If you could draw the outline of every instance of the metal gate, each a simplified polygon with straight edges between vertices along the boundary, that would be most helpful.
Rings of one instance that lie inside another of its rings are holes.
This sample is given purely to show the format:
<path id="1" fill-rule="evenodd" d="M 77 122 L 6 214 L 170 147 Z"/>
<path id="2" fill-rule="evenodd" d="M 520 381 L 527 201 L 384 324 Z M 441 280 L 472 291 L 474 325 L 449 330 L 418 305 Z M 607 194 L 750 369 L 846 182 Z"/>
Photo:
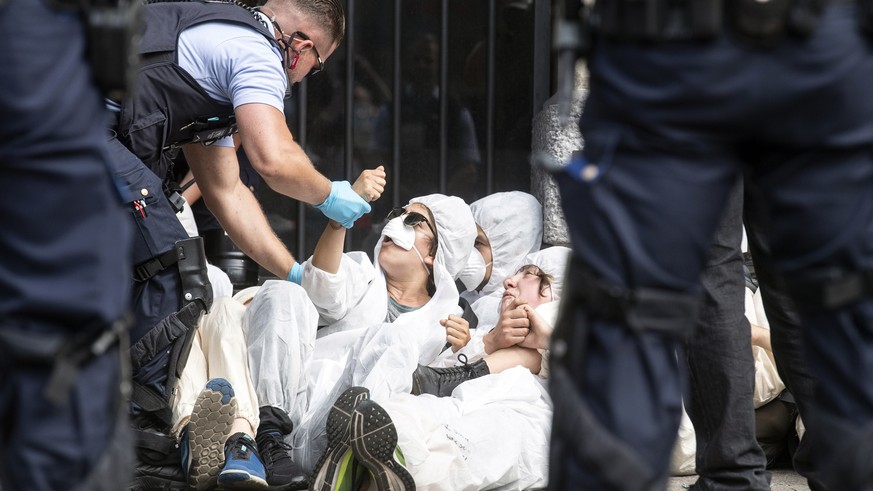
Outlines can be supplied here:
<path id="1" fill-rule="evenodd" d="M 285 111 L 293 135 L 310 156 L 317 168 L 331 180 L 344 179 L 353 182 L 362 169 L 385 165 L 389 181 L 382 198 L 373 204 L 373 213 L 362 218 L 348 234 L 346 249 L 372 251 L 382 219 L 393 206 L 401 206 L 413 197 L 437 192 L 459 196 L 470 202 L 496 191 L 530 190 L 529 158 L 532 120 L 550 94 L 551 5 L 549 0 L 346 0 L 347 33 L 344 41 L 326 63 L 325 71 L 297 85 Z M 309 256 L 327 221 L 320 212 L 261 187 L 257 192 L 276 232 L 300 261 Z"/>

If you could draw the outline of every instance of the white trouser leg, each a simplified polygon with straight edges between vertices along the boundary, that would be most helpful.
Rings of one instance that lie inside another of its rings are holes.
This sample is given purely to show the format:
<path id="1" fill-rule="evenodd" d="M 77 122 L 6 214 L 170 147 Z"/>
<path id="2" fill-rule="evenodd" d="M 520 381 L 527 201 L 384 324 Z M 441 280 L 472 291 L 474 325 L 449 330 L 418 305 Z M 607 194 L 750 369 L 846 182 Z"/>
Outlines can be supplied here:
<path id="1" fill-rule="evenodd" d="M 194 336 L 188 359 L 178 380 L 171 399 L 172 417 L 172 426 L 171 435 L 177 438 L 182 428 L 187 424 L 197 397 L 208 381 L 208 372 L 206 360 L 201 348 L 199 329 Z"/>
<path id="2" fill-rule="evenodd" d="M 224 378 L 232 385 L 237 401 L 240 417 L 248 421 L 256 431 L 258 425 L 258 403 L 248 364 L 246 346 L 241 327 L 245 307 L 231 298 L 223 297 L 215 300 L 209 314 L 204 315 L 200 320 L 187 362 L 177 385 L 173 406 L 173 434 L 177 436 L 181 429 L 188 421 L 197 397 L 209 380 L 215 378 Z"/>
<path id="3" fill-rule="evenodd" d="M 209 314 L 204 317 L 199 326 L 202 348 L 207 360 L 209 378 L 224 378 L 233 386 L 238 406 L 238 417 L 246 419 L 256 432 L 259 424 L 259 404 L 249 367 L 247 347 L 242 329 L 242 319 L 247 308 L 231 298 L 223 297 L 215 300 Z"/>
<path id="4" fill-rule="evenodd" d="M 243 319 L 243 327 L 249 348 L 249 362 L 258 400 L 262 406 L 272 406 L 285 410 L 296 427 L 308 405 L 307 387 L 310 362 L 314 345 L 318 316 L 314 306 L 301 286 L 285 281 L 268 281 L 258 291 L 247 310 Z"/>

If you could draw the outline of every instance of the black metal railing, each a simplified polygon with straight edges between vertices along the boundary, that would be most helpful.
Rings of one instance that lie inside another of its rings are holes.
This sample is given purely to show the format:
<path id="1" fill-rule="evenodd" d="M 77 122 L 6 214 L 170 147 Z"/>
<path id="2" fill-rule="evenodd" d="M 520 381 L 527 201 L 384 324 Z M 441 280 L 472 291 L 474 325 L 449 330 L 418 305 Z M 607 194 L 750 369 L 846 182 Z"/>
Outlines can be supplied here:
<path id="1" fill-rule="evenodd" d="M 529 156 L 532 120 L 550 93 L 551 1 L 542 0 L 346 0 L 347 31 L 344 43 L 327 59 L 325 72 L 296 86 L 286 111 L 291 132 L 324 174 L 333 180 L 345 179 L 353 182 L 362 169 L 385 165 L 389 181 L 382 198 L 373 204 L 373 213 L 362 219 L 348 235 L 347 250 L 371 250 L 382 218 L 394 206 L 402 205 L 415 196 L 437 192 L 458 195 L 469 202 L 496 191 L 530 190 Z M 310 255 L 326 221 L 319 212 L 262 188 L 257 192 L 280 237 L 300 259 Z"/>

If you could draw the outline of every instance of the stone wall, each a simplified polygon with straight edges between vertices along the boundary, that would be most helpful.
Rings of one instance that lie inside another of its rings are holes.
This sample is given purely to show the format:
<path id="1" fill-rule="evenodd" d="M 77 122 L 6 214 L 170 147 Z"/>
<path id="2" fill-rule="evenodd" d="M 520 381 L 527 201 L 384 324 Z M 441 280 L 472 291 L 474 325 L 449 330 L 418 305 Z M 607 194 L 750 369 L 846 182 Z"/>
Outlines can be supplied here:
<path id="1" fill-rule="evenodd" d="M 578 64 L 576 78 L 576 87 L 569 125 L 561 125 L 558 119 L 558 105 L 555 95 L 546 101 L 542 110 L 534 116 L 532 138 L 532 152 L 535 157 L 532 160 L 531 192 L 543 205 L 543 245 L 557 245 L 570 246 L 570 241 L 556 183 L 543 163 L 544 159 L 551 162 L 547 165 L 553 168 L 562 167 L 568 163 L 573 152 L 583 149 L 583 142 L 577 123 L 582 111 L 587 93 L 587 73 L 582 62 Z"/>

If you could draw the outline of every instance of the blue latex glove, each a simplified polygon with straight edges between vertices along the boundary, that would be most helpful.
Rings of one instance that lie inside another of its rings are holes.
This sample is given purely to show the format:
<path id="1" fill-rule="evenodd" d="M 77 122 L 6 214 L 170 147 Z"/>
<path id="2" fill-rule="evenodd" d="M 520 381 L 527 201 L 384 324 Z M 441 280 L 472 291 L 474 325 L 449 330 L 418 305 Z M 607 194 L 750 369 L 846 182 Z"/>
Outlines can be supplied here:
<path id="1" fill-rule="evenodd" d="M 346 228 L 351 228 L 356 220 L 366 213 L 371 211 L 370 205 L 354 191 L 348 181 L 333 181 L 331 184 L 331 190 L 329 195 L 323 203 L 314 207 L 319 210 L 327 217 L 339 223 Z"/>
<path id="2" fill-rule="evenodd" d="M 301 284 L 304 267 L 299 263 L 295 262 L 292 266 L 286 278 L 289 281 L 297 284 Z"/>

